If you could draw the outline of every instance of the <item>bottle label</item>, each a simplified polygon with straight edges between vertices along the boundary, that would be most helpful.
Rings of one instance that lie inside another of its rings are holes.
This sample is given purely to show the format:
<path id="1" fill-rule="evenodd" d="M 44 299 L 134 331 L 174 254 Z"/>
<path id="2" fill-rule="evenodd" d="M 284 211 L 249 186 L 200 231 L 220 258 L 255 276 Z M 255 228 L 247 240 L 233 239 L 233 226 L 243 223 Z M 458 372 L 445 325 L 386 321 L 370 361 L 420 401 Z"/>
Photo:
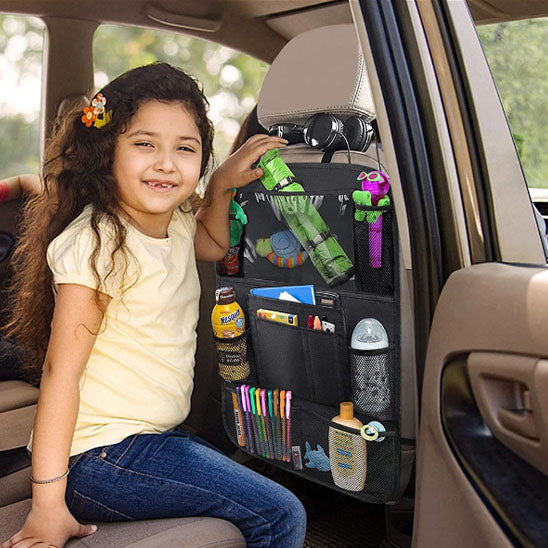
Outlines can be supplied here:
<path id="1" fill-rule="evenodd" d="M 238 326 L 237 322 L 236 318 L 237 319 L 241 312 L 240 309 L 236 309 L 235 311 L 223 317 L 220 317 L 220 321 L 221 325 L 225 325 L 230 322 L 235 321 L 236 321 L 236 325 Z"/>

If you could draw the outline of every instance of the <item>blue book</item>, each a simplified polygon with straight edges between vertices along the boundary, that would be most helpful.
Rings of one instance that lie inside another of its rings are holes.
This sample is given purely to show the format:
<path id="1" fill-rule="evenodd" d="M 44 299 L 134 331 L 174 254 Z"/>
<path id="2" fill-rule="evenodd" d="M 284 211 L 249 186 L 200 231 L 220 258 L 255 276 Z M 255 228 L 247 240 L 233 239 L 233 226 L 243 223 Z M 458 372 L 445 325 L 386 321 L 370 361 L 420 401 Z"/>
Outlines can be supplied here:
<path id="1" fill-rule="evenodd" d="M 268 287 L 254 288 L 250 290 L 250 294 L 276 299 L 286 300 L 290 301 L 294 299 L 301 303 L 315 305 L 316 301 L 314 286 L 312 285 L 299 285 L 297 286 L 284 286 Z"/>

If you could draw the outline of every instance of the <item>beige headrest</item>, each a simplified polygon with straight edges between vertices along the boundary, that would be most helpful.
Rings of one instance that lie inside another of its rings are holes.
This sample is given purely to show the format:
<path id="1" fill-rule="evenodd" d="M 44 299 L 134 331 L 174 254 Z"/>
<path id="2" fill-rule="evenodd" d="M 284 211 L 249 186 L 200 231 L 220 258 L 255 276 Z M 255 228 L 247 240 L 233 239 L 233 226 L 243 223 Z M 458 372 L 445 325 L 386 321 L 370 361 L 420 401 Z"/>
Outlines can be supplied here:
<path id="1" fill-rule="evenodd" d="M 266 76 L 260 94 L 258 104 L 258 117 L 261 124 L 267 128 L 278 123 L 302 123 L 314 113 L 328 112 L 339 115 L 343 119 L 350 116 L 361 115 L 371 120 L 376 116 L 362 53 L 354 26 L 345 24 L 318 28 L 299 35 L 286 44 L 275 59 Z"/>

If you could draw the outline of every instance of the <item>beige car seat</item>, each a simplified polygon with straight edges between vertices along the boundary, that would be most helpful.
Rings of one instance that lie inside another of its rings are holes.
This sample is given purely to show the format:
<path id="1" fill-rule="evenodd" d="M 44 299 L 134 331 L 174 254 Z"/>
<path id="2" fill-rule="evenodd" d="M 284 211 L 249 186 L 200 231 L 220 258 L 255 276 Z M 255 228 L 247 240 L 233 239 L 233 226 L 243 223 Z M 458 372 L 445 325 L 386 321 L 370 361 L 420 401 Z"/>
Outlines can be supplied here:
<path id="1" fill-rule="evenodd" d="M 0 381 L 0 542 L 4 541 L 20 529 L 24 522 L 31 505 L 30 460 L 24 448 L 28 442 L 33 423 L 38 393 L 38 389 L 22 381 Z M 97 533 L 84 539 L 72 539 L 66 544 L 67 548 L 87 547 L 92 548 L 122 547 L 147 548 L 183 547 L 187 548 L 216 547 L 237 548 L 245 546 L 245 540 L 237 527 L 228 521 L 204 517 L 183 518 L 110 523 L 100 523 Z M 202 321 L 198 330 L 200 350 L 197 356 L 197 367 L 203 380 L 198 383 L 197 387 L 202 396 L 193 395 L 193 404 L 201 413 L 194 412 L 193 429 L 201 434 L 200 427 L 209 425 L 212 430 L 211 413 L 204 412 L 211 396 L 211 387 L 215 384 L 205 382 L 214 374 L 215 362 L 213 354 L 209 322 Z M 201 283 L 214 286 L 214 272 L 211 264 L 201 263 L 199 267 Z M 205 318 L 212 305 L 204 292 L 200 305 L 201 317 Z"/>

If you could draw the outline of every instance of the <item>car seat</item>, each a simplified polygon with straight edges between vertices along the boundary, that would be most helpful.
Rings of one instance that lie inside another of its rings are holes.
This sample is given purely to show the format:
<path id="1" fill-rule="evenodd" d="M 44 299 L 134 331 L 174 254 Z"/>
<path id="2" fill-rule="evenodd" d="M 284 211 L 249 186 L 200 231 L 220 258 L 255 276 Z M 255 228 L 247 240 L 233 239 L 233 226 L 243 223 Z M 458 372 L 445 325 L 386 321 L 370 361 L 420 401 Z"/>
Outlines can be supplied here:
<path id="1" fill-rule="evenodd" d="M 4 541 L 22 527 L 31 505 L 30 460 L 26 449 L 33 423 L 39 389 L 22 381 L 2 381 L 0 385 L 0 540 Z M 216 546 L 230 548 L 245 547 L 244 537 L 235 525 L 226 520 L 204 517 L 188 517 L 173 519 L 147 520 L 132 522 L 98 523 L 99 529 L 94 535 L 81 539 L 72 539 L 66 544 L 67 548 L 89 547 L 102 548 L 109 546 L 140 548 L 163 548 L 167 546 L 193 548 Z M 199 340 L 204 342 L 197 358 L 197 365 L 201 370 L 200 376 L 207 374 L 207 369 L 214 366 L 211 337 L 208 329 L 205 337 L 206 324 L 202 323 L 199 333 Z M 214 284 L 214 274 L 210 264 L 200 263 L 199 267 L 201 280 Z M 202 423 L 194 420 L 194 430 L 201 434 Z M 200 303 L 201 313 L 210 303 Z"/>

